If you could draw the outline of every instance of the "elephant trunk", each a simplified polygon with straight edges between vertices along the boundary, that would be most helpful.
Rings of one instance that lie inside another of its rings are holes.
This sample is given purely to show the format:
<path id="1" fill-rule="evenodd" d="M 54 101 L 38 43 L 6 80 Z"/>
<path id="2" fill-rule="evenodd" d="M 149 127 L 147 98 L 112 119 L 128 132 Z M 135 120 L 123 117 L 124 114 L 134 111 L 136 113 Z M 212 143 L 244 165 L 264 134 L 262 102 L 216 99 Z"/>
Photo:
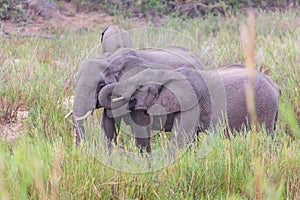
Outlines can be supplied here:
<path id="1" fill-rule="evenodd" d="M 118 83 L 112 83 L 114 84 L 105 85 L 107 86 L 103 87 L 99 94 L 99 102 L 105 109 L 109 109 L 109 110 L 118 108 L 118 107 L 122 106 L 125 102 L 122 101 L 126 99 L 123 97 L 117 96 L 117 95 L 114 90 L 115 90 L 115 88 Z M 120 101 L 116 101 L 116 99 L 118 100 Z"/>
<path id="2" fill-rule="evenodd" d="M 100 90 L 98 97 L 99 102 L 103 107 L 107 109 L 111 109 L 111 98 L 114 87 L 115 84 L 109 84 L 102 88 L 102 90 Z"/>
<path id="3" fill-rule="evenodd" d="M 75 119 L 74 115 L 72 118 L 72 123 L 74 131 L 75 129 L 76 139 L 76 144 L 77 146 L 81 144 L 80 143 L 84 140 L 84 136 L 85 130 L 83 124 L 83 120 L 79 120 Z"/>
<path id="4" fill-rule="evenodd" d="M 99 103 L 106 109 L 112 110 L 113 109 L 117 109 L 126 104 L 129 102 L 130 98 L 135 90 L 137 86 L 137 84 L 130 83 L 127 81 L 123 81 L 121 82 L 115 83 L 107 85 L 103 87 L 98 96 L 99 96 Z"/>
<path id="5" fill-rule="evenodd" d="M 76 143 L 78 146 L 83 139 L 84 133 L 85 132 L 83 124 L 84 124 L 84 120 L 91 114 L 96 107 L 97 100 L 95 97 L 95 92 L 89 88 L 87 87 L 81 86 L 77 88 L 77 91 L 74 99 L 73 110 L 72 108 L 73 114 L 72 119 L 73 125 L 73 129 L 75 129 L 76 137 Z"/>

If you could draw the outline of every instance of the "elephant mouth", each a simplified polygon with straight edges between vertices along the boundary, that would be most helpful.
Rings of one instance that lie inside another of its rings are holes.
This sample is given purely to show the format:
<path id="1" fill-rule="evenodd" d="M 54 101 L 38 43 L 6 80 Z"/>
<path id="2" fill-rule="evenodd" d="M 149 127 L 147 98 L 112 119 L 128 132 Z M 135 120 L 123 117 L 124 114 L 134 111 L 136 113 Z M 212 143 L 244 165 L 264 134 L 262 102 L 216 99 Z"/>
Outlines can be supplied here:
<path id="1" fill-rule="evenodd" d="M 137 101 L 136 99 L 130 99 L 128 106 L 128 110 L 131 111 L 135 110 Z"/>
<path id="2" fill-rule="evenodd" d="M 128 110 L 131 111 L 135 111 L 133 110 L 138 111 L 144 111 L 144 114 L 149 115 L 147 111 L 147 107 L 142 105 L 137 105 L 137 100 L 135 99 L 131 99 L 129 102 L 128 106 Z"/>

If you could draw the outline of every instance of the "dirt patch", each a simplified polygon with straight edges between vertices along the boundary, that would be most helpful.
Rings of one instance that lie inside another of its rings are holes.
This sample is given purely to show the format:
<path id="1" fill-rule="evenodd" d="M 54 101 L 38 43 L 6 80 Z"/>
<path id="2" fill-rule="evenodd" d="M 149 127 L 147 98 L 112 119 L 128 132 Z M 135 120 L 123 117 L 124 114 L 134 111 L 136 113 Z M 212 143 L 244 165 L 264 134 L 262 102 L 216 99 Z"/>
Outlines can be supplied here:
<path id="1" fill-rule="evenodd" d="M 0 125 L 0 139 L 3 139 L 9 141 L 7 142 L 12 142 L 17 138 L 19 137 L 21 132 L 23 129 L 24 123 L 22 122 L 17 122 L 15 123 L 11 123 L 3 125 Z"/>
<path id="2" fill-rule="evenodd" d="M 28 117 L 29 111 L 25 110 L 23 111 L 16 111 L 16 118 L 7 123 L 0 123 L 0 139 L 4 139 L 10 142 L 14 141 L 15 139 L 19 137 L 23 129 L 24 125 L 25 125 L 24 120 Z"/>
<path id="3" fill-rule="evenodd" d="M 5 100 L 0 97 L 0 139 L 4 139 L 10 142 L 12 142 L 15 138 L 19 137 L 20 134 L 23 129 L 24 125 L 24 121 L 28 116 L 29 112 L 27 107 L 21 104 L 14 104 L 9 102 Z"/>

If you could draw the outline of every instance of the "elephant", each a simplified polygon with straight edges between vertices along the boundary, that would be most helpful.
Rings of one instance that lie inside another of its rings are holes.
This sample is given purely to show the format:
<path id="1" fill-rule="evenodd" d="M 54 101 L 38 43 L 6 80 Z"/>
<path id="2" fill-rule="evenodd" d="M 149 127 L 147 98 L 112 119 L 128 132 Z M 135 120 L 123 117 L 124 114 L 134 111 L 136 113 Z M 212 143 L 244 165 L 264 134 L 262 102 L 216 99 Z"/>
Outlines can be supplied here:
<path id="1" fill-rule="evenodd" d="M 122 54 L 126 54 L 131 51 L 130 45 L 131 41 L 129 35 L 125 30 L 118 27 L 118 26 L 113 25 L 106 28 L 102 33 L 101 41 L 102 43 L 102 55 L 98 58 L 92 59 L 87 61 L 80 67 L 75 86 L 75 93 L 73 106 L 72 110 L 64 117 L 66 118 L 72 114 L 73 127 L 76 133 L 76 144 L 79 144 L 83 137 L 84 131 L 83 121 L 87 116 L 91 114 L 94 109 L 98 108 L 95 92 L 97 89 L 99 78 L 111 61 L 118 57 L 118 56 Z"/>
<path id="2" fill-rule="evenodd" d="M 244 65 L 235 64 L 229 65 L 217 70 L 203 70 L 203 71 L 187 68 L 181 68 L 174 70 L 158 70 L 149 68 L 127 79 L 104 87 L 99 95 L 99 100 L 104 108 L 110 109 L 114 116 L 126 116 L 130 115 L 131 121 L 137 129 L 133 131 L 138 146 L 151 153 L 149 130 L 158 128 L 162 130 L 183 133 L 187 134 L 190 142 L 195 133 L 207 130 L 212 130 L 221 122 L 227 125 L 228 130 L 233 130 L 240 131 L 245 127 L 249 127 L 250 116 L 247 109 L 246 89 L 245 85 L 249 80 L 247 70 Z M 272 132 L 275 128 L 278 112 L 278 103 L 281 92 L 279 87 L 269 76 L 255 71 L 254 87 L 255 95 L 255 107 L 257 118 L 259 125 L 265 125 L 267 132 Z M 111 98 L 109 105 L 104 104 Z M 156 124 L 161 121 L 165 122 L 162 124 Z M 137 131 L 141 131 L 137 136 Z"/>
<path id="3" fill-rule="evenodd" d="M 72 110 L 73 114 L 73 127 L 76 133 L 76 143 L 78 144 L 83 140 L 84 134 L 84 129 L 83 122 L 94 110 L 102 107 L 98 100 L 98 95 L 102 87 L 115 82 L 119 80 L 123 74 L 128 74 L 129 69 L 135 67 L 134 62 L 137 61 L 144 64 L 155 63 L 163 68 L 169 66 L 178 68 L 179 66 L 183 67 L 204 69 L 204 66 L 200 58 L 194 53 L 182 47 L 176 46 L 170 46 L 159 49 L 146 49 L 138 50 L 130 48 L 130 38 L 128 33 L 124 30 L 116 26 L 109 26 L 102 34 L 102 47 L 103 53 L 101 57 L 87 61 L 81 68 L 76 81 L 74 102 Z M 102 126 L 104 129 L 105 134 L 116 134 L 115 126 L 115 122 L 112 118 L 108 117 L 108 113 L 104 107 L 102 118 Z M 147 69 L 146 65 L 139 70 Z M 105 133 L 110 131 L 114 133 Z"/>

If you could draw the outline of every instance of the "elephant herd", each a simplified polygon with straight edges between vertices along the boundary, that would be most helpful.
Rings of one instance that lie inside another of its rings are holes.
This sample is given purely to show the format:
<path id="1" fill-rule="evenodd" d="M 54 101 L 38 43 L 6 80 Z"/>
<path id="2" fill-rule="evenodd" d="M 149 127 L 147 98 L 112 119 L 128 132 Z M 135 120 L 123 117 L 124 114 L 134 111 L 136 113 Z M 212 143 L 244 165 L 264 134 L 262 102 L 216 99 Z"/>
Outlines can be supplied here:
<path id="1" fill-rule="evenodd" d="M 131 42 L 130 36 L 125 30 L 113 25 L 103 31 L 101 40 L 103 53 L 100 58 L 89 60 L 81 67 L 76 82 L 74 102 L 72 112 L 73 127 L 76 133 L 76 143 L 78 144 L 84 140 L 84 121 L 95 109 L 103 108 L 101 123 L 101 127 L 105 134 L 107 147 L 111 147 L 111 142 L 115 139 L 122 120 L 129 125 L 136 140 L 136 145 L 142 151 L 151 152 L 150 139 L 150 130 L 157 130 L 171 131 L 176 135 L 181 134 L 190 141 L 196 133 L 214 129 L 219 124 L 226 124 L 227 130 L 233 130 L 240 131 L 244 128 L 249 128 L 250 116 L 247 107 L 247 91 L 245 87 L 249 80 L 247 69 L 242 65 L 236 64 L 226 66 L 217 70 L 209 70 L 205 69 L 201 59 L 194 53 L 182 47 L 176 46 L 169 46 L 158 49 L 148 49 L 138 50 L 130 48 Z M 255 71 L 253 86 L 255 93 L 255 109 L 259 125 L 264 126 L 268 132 L 272 132 L 275 128 L 278 112 L 278 101 L 280 94 L 280 90 L 277 84 L 268 76 L 259 72 Z M 183 137 L 176 137 L 176 143 L 183 143 Z"/>

